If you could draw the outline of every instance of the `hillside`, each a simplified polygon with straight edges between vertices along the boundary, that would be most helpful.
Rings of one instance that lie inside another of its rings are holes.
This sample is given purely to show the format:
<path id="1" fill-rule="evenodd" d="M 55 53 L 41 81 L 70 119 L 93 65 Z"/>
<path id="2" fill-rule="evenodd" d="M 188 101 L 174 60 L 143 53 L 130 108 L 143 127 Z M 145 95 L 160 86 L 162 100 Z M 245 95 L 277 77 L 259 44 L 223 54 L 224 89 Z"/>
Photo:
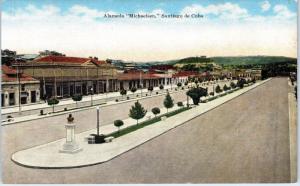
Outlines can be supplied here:
<path id="1" fill-rule="evenodd" d="M 216 63 L 220 65 L 260 65 L 274 63 L 297 63 L 297 59 L 295 58 L 284 57 L 278 56 L 245 56 L 241 57 L 212 57 L 211 59 Z"/>

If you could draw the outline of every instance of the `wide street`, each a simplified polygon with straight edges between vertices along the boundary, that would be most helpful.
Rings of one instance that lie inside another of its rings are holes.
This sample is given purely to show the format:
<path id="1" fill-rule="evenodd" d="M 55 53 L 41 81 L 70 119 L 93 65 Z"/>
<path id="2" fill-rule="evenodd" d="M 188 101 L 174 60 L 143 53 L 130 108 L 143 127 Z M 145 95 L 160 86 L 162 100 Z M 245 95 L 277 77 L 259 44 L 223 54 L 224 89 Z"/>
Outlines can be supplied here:
<path id="1" fill-rule="evenodd" d="M 88 167 L 69 169 L 35 169 L 22 167 L 13 163 L 9 158 L 13 152 L 58 139 L 64 137 L 64 128 L 61 116 L 31 121 L 3 127 L 3 166 L 4 171 L 3 179 L 4 183 L 193 183 L 248 182 L 290 182 L 289 124 L 288 97 L 288 86 L 286 78 L 275 78 L 270 81 L 190 121 L 108 162 Z M 132 103 L 125 103 L 108 107 L 103 113 L 105 122 L 124 118 L 128 116 L 128 109 Z M 78 125 L 77 133 L 94 127 L 95 121 L 93 110 L 74 113 L 75 120 L 86 125 Z M 162 104 L 163 97 L 155 97 L 141 103 L 149 109 L 158 104 Z M 176 102 L 187 98 L 183 95 L 174 96 Z"/>

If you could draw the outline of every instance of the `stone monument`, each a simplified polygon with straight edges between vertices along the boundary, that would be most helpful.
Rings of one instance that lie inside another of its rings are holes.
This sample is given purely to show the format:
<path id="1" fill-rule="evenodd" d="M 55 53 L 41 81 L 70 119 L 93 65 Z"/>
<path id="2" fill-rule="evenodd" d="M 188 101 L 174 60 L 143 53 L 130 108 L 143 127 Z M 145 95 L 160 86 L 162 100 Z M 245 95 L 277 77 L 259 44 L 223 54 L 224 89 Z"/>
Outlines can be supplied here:
<path id="1" fill-rule="evenodd" d="M 76 142 L 75 137 L 75 129 L 76 125 L 72 122 L 74 122 L 74 117 L 73 119 L 72 114 L 69 114 L 69 117 L 67 118 L 68 122 L 69 123 L 65 124 L 66 132 L 66 141 L 63 146 L 63 148 L 58 152 L 65 153 L 76 153 L 82 150 Z"/>

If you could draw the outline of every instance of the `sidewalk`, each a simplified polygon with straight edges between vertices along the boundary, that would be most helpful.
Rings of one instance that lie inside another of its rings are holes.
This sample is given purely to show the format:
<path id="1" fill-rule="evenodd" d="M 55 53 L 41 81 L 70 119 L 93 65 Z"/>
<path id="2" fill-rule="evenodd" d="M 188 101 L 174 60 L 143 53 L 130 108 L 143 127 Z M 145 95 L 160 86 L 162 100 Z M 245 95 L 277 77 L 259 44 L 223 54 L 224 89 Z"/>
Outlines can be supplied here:
<path id="1" fill-rule="evenodd" d="M 65 138 L 52 142 L 25 150 L 19 151 L 12 155 L 12 160 L 16 163 L 23 166 L 37 168 L 71 168 L 87 166 L 102 163 L 110 160 L 164 133 L 197 117 L 202 114 L 221 105 L 226 102 L 270 80 L 270 79 L 256 83 L 256 84 L 236 91 L 207 103 L 200 103 L 200 105 L 171 117 L 166 119 L 165 121 L 161 121 L 115 139 L 111 143 L 97 144 L 89 144 L 83 140 L 90 134 L 97 132 L 96 129 L 90 130 L 76 135 L 76 138 L 79 145 L 83 150 L 75 154 L 58 153 L 65 141 Z M 107 134 L 117 130 L 113 125 L 107 125 L 100 128 L 100 133 Z M 125 127 L 136 124 L 135 120 L 129 118 L 125 120 Z M 150 113 L 147 113 L 147 115 L 141 122 L 146 120 L 148 116 L 154 116 Z M 165 113 L 167 109 L 161 109 L 161 114 Z"/>
<path id="2" fill-rule="evenodd" d="M 82 100 L 78 102 L 79 107 L 82 106 L 86 106 L 91 104 L 91 100 L 93 100 L 93 103 L 96 104 L 101 103 L 105 103 L 109 101 L 113 101 L 118 98 L 118 99 L 122 98 L 122 97 L 119 92 L 112 92 L 108 93 L 96 94 L 91 97 L 92 96 L 83 96 Z M 36 103 L 38 104 L 22 105 L 21 108 L 21 116 L 28 115 L 32 115 L 30 114 L 26 114 L 26 111 L 37 110 L 38 110 L 38 112 L 42 109 L 47 109 L 52 110 L 52 107 L 50 106 L 46 103 Z M 55 107 L 63 108 L 62 109 L 67 106 L 72 107 L 76 107 L 76 103 L 70 98 L 66 99 L 60 100 L 59 105 L 58 103 Z M 19 110 L 19 109 L 18 105 L 13 107 L 1 108 L 1 115 L 6 115 L 14 113 L 14 114 L 18 114 Z M 144 96 L 150 92 L 146 89 L 142 89 L 144 90 L 138 90 L 134 93 L 130 92 L 132 91 L 127 91 L 127 95 L 124 96 L 124 97 L 131 96 L 139 95 L 139 98 L 142 92 L 143 96 Z M 171 88 L 171 84 L 166 86 L 165 85 L 163 90 L 160 90 L 159 87 L 155 87 L 151 94 L 155 94 L 155 92 L 164 92 L 168 89 L 169 91 Z M 219 81 L 217 84 L 223 85 L 225 83 L 230 83 L 230 81 Z M 172 87 L 173 91 L 178 86 L 174 84 Z M 208 87 L 211 92 L 212 87 L 211 83 Z"/>
<path id="3" fill-rule="evenodd" d="M 101 99 L 104 100 L 112 98 L 121 97 L 120 93 L 118 92 L 110 92 L 108 93 L 96 94 L 92 96 L 93 101 L 96 101 Z M 21 110 L 22 112 L 25 111 L 37 109 L 52 108 L 51 106 L 50 106 L 46 103 L 39 103 L 37 104 L 23 105 L 21 106 Z M 19 107 L 17 106 L 13 106 L 15 107 L 1 108 L 1 114 L 6 114 L 19 112 Z M 75 102 L 70 98 L 61 100 L 57 106 L 75 104 Z M 81 104 L 84 102 L 91 102 L 91 96 L 83 96 L 82 100 L 79 102 L 77 103 Z M 137 90 L 134 94 L 136 95 L 137 94 L 141 94 L 141 90 Z M 133 93 L 131 91 L 127 91 L 127 95 L 133 95 Z M 154 90 L 152 91 L 159 91 L 159 87 L 154 87 Z M 166 89 L 170 89 L 171 87 L 170 85 L 163 87 Z M 142 92 L 143 93 L 147 93 L 148 91 L 147 89 L 143 89 Z M 175 85 L 173 85 L 173 90 L 175 87 Z"/>
<path id="4" fill-rule="evenodd" d="M 157 90 L 155 89 L 150 96 L 148 91 L 143 93 L 144 95 L 148 93 L 148 96 L 145 96 L 141 97 L 140 98 L 140 93 L 135 93 L 134 95 L 131 93 L 124 96 L 123 97 L 118 94 L 121 94 L 117 92 L 115 93 L 111 93 L 112 95 L 115 94 L 119 96 L 115 97 L 110 97 L 114 99 L 105 99 L 108 101 L 104 101 L 100 102 L 98 98 L 98 103 L 95 99 L 94 102 L 93 106 L 90 105 L 90 101 L 86 101 L 87 105 L 87 106 L 77 108 L 76 104 L 73 100 L 69 100 L 72 104 L 65 104 L 69 106 L 67 107 L 67 111 L 64 111 L 64 106 L 59 103 L 55 108 L 56 113 L 52 113 L 52 108 L 47 105 L 45 107 L 43 110 L 45 114 L 44 115 L 40 115 L 40 109 L 34 110 L 28 110 L 27 114 L 23 113 L 20 115 L 17 113 L 14 115 L 9 114 L 13 117 L 12 121 L 8 122 L 5 117 L 6 116 L 2 115 L 3 119 L 2 120 L 2 126 L 4 125 L 8 125 L 22 122 L 27 121 L 49 117 L 65 114 L 70 113 L 83 111 L 88 109 L 92 109 L 96 107 L 96 106 L 105 107 L 114 104 L 120 104 L 125 102 L 128 101 L 144 99 L 151 98 L 151 97 L 165 95 L 166 93 L 166 89 L 161 90 Z M 182 90 L 180 87 L 177 92 L 173 87 L 173 90 L 169 90 L 169 91 L 171 95 L 174 93 L 182 91 L 186 91 L 188 89 Z M 225 82 L 220 82 L 216 83 L 221 85 L 219 86 L 223 86 L 225 83 L 229 86 L 231 81 L 227 81 Z M 213 85 L 207 85 L 203 87 L 208 87 L 208 92 L 214 91 L 213 90 Z M 118 98 L 119 102 L 114 101 Z M 131 99 L 127 100 L 127 96 Z M 81 106 L 84 102 L 80 102 Z M 160 94 L 156 94 L 157 91 Z M 139 97 L 136 97 L 136 95 L 139 95 Z M 47 114 L 47 113 L 51 113 L 52 114 Z"/>

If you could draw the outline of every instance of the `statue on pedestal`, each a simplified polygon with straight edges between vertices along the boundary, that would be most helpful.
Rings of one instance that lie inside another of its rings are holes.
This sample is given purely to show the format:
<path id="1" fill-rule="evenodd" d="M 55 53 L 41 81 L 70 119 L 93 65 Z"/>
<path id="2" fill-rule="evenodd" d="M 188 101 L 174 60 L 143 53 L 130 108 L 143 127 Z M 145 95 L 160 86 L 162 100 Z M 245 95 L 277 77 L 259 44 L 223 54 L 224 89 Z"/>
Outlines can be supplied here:
<path id="1" fill-rule="evenodd" d="M 72 114 L 69 114 L 69 117 L 67 118 L 68 122 L 69 123 L 65 124 L 66 132 L 66 141 L 63 146 L 63 147 L 60 151 L 60 152 L 65 153 L 76 153 L 82 150 L 76 142 L 75 139 L 75 129 L 76 125 L 72 122 L 74 122 L 74 117 L 72 117 Z"/>

